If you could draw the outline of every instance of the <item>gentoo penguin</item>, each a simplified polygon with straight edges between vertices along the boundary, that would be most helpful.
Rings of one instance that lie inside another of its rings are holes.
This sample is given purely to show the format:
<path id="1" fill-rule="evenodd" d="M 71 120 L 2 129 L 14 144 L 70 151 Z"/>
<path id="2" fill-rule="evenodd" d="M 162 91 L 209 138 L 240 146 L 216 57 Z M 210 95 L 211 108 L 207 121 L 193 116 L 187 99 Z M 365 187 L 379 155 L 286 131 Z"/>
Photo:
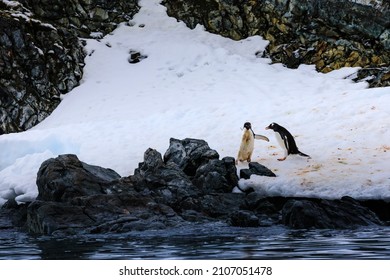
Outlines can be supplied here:
<path id="1" fill-rule="evenodd" d="M 285 153 L 284 152 L 284 157 L 277 160 L 281 161 L 285 160 L 289 154 L 298 154 L 298 155 L 310 158 L 310 156 L 303 153 L 299 151 L 293 136 L 291 134 L 287 129 L 281 126 L 276 123 L 272 123 L 265 129 L 272 129 L 275 133 L 276 138 L 279 144 L 283 149 Z"/>
<path id="2" fill-rule="evenodd" d="M 245 160 L 249 163 L 251 161 L 251 157 L 254 149 L 254 139 L 269 141 L 267 137 L 260 135 L 255 134 L 252 129 L 251 124 L 250 122 L 246 122 L 244 125 L 244 132 L 243 134 L 241 143 L 236 162 L 237 165 L 238 161 L 240 161 L 241 162 Z"/>

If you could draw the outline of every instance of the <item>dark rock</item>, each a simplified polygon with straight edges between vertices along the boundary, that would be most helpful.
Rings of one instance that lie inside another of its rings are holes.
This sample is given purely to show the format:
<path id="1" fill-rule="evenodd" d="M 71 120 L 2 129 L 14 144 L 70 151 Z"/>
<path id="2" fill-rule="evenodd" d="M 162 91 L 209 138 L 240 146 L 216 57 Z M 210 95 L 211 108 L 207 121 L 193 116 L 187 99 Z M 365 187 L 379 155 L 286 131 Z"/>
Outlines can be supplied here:
<path id="1" fill-rule="evenodd" d="M 85 53 L 82 45 L 75 34 L 61 32 L 53 26 L 34 19 L 26 9 L 20 6 L 7 6 L 0 11 L 0 134 L 23 131 L 32 127 L 44 119 L 56 108 L 60 101 L 60 95 L 68 92 L 78 85 L 82 75 L 82 70 Z"/>
<path id="2" fill-rule="evenodd" d="M 112 232 L 123 232 L 152 229 L 160 229 L 177 225 L 182 219 L 168 206 L 156 203 L 151 197 L 144 196 L 134 191 L 118 195 L 118 194 L 91 195 L 82 197 L 77 197 L 67 203 L 49 202 L 36 200 L 28 208 L 27 226 L 31 233 L 46 234 L 62 233 L 73 234 L 83 232 L 95 233 Z"/>
<path id="3" fill-rule="evenodd" d="M 390 86 L 390 65 L 389 67 L 371 68 L 367 68 L 359 69 L 357 73 L 355 78 L 352 79 L 357 82 L 362 81 L 366 81 L 369 83 L 370 87 L 381 87 Z"/>
<path id="4" fill-rule="evenodd" d="M 143 60 L 147 58 L 147 55 L 145 55 L 141 54 L 141 52 L 133 50 L 130 50 L 130 56 L 128 60 L 128 61 L 130 64 L 134 64 L 138 63 Z"/>
<path id="5" fill-rule="evenodd" d="M 241 169 L 240 172 L 240 178 L 243 179 L 250 179 L 250 177 L 252 174 L 251 170 L 247 169 Z"/>
<path id="6" fill-rule="evenodd" d="M 198 168 L 194 177 L 192 181 L 197 187 L 202 189 L 204 193 L 214 193 L 212 192 L 220 193 L 231 192 L 236 185 L 230 185 L 227 178 L 230 177 L 226 169 L 225 163 L 221 160 L 213 159 L 202 165 Z"/>
<path id="7" fill-rule="evenodd" d="M 37 183 L 39 194 L 37 198 L 39 200 L 59 202 L 65 202 L 80 196 L 87 196 L 99 194 L 106 194 L 122 192 L 123 190 L 119 187 L 118 180 L 121 177 L 115 171 L 96 166 L 89 165 L 80 161 L 75 155 L 61 155 L 56 158 L 47 160 L 43 162 L 38 172 L 37 179 Z"/>
<path id="8" fill-rule="evenodd" d="M 238 211 L 242 201 L 244 197 L 244 194 L 234 193 L 219 193 L 221 194 L 206 195 L 200 199 L 199 198 L 199 203 L 200 211 L 207 214 L 209 216 L 214 218 L 225 219 L 229 217 L 232 212 Z"/>
<path id="9" fill-rule="evenodd" d="M 170 141 L 170 145 L 164 156 L 164 161 L 167 165 L 174 166 L 181 169 L 188 176 L 192 179 L 192 183 L 205 193 L 220 192 L 231 192 L 234 187 L 238 184 L 237 170 L 234 162 L 234 158 L 230 157 L 226 157 L 219 161 L 219 155 L 216 151 L 211 149 L 205 141 L 196 139 L 188 139 L 180 140 L 171 138 Z"/>
<path id="10" fill-rule="evenodd" d="M 83 212 L 83 208 L 76 206 L 63 203 L 49 202 L 51 201 L 46 202 L 37 200 L 28 206 L 27 219 L 27 227 L 30 233 L 45 234 L 51 234 L 57 231 L 65 230 L 69 233 L 75 233 L 79 230 L 83 230 L 86 226 L 90 226 L 94 225 L 94 221 L 89 216 Z"/>
<path id="11" fill-rule="evenodd" d="M 277 198 L 265 197 L 264 196 L 264 195 L 254 192 L 252 192 L 245 197 L 245 200 L 242 207 L 244 209 L 250 210 L 260 214 L 272 214 L 277 213 L 281 210 L 283 206 L 286 201 L 287 200 L 283 199 L 279 202 Z"/>
<path id="12" fill-rule="evenodd" d="M 47 0 L 20 0 L 26 7 L 30 9 L 39 20 L 50 23 L 60 28 L 77 32 L 78 36 L 83 37 L 90 37 L 91 33 L 96 32 L 107 34 L 114 30 L 120 22 L 126 22 L 132 19 L 135 14 L 139 11 L 138 0 L 129 0 L 125 1 L 121 0 L 73 0 L 69 1 Z"/>
<path id="13" fill-rule="evenodd" d="M 306 228 L 320 228 L 343 229 L 354 228 L 358 226 L 381 225 L 383 224 L 374 213 L 367 208 L 360 205 L 357 201 L 350 198 L 344 198 L 340 200 L 309 200 L 305 199 L 301 200 L 292 199 L 287 202 L 282 209 L 283 223 L 288 226 L 299 229 Z"/>
<path id="14" fill-rule="evenodd" d="M 250 179 L 250 176 L 254 174 L 257 175 L 261 176 L 276 177 L 276 176 L 271 170 L 264 166 L 256 162 L 250 162 L 249 165 L 249 169 L 241 169 L 240 172 L 240 178 L 245 179 Z"/>
<path id="15" fill-rule="evenodd" d="M 136 190 L 142 192 L 150 192 L 159 201 L 163 203 L 167 203 L 170 205 L 174 205 L 187 197 L 200 195 L 201 191 L 193 185 L 190 179 L 177 165 L 170 163 L 164 163 L 160 153 L 153 149 L 148 149 L 144 155 L 144 162 L 140 163 L 140 167 L 135 170 L 134 175 L 130 179 Z"/>
<path id="16" fill-rule="evenodd" d="M 273 177 L 277 177 L 276 176 L 271 170 L 264 166 L 256 162 L 250 162 L 249 165 L 249 170 L 253 171 L 252 172 L 252 174 L 263 176 Z"/>
<path id="17" fill-rule="evenodd" d="M 381 221 L 383 221 L 388 225 L 390 225 L 390 202 L 388 201 L 380 200 L 376 199 L 373 199 L 369 200 L 362 200 L 358 202 L 363 206 L 368 208 L 372 211 L 378 216 Z"/>
<path id="18" fill-rule="evenodd" d="M 164 162 L 168 164 L 171 163 L 175 164 L 181 169 L 189 176 L 194 176 L 196 173 L 196 171 L 200 165 L 210 160 L 219 158 L 219 154 L 214 150 L 210 149 L 206 141 L 202 140 L 186 138 L 187 139 L 181 140 L 170 138 L 170 145 L 168 149 L 164 155 Z"/>
<path id="19" fill-rule="evenodd" d="M 233 187 L 238 185 L 239 178 L 237 174 L 237 168 L 235 163 L 235 159 L 232 157 L 223 157 L 222 160 L 225 166 L 226 172 L 225 178 L 226 178 L 228 184 Z"/>
<path id="20" fill-rule="evenodd" d="M 260 226 L 259 219 L 253 212 L 242 210 L 235 212 L 230 216 L 230 225 L 234 226 L 243 227 L 256 227 Z"/>

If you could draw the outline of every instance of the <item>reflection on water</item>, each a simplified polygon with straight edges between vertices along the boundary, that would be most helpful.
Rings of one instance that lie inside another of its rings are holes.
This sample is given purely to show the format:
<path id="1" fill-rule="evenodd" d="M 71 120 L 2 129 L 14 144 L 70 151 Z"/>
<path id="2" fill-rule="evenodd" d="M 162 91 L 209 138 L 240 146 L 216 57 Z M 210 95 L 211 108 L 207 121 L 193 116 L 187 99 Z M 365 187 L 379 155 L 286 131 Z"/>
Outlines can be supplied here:
<path id="1" fill-rule="evenodd" d="M 360 228 L 356 230 L 292 230 L 284 227 L 254 228 L 242 228 L 228 227 L 222 224 L 210 224 L 176 229 L 130 233 L 126 234 L 94 235 L 86 235 L 74 237 L 36 237 L 11 230 L 0 230 L 0 259 L 390 259 L 390 228 Z"/>

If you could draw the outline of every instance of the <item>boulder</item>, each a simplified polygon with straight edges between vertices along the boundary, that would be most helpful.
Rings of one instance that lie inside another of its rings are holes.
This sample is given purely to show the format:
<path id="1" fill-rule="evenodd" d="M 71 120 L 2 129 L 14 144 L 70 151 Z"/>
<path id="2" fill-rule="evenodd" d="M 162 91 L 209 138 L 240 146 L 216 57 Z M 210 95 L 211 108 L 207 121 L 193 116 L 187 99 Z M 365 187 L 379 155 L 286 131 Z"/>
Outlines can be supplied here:
<path id="1" fill-rule="evenodd" d="M 206 141 L 197 139 L 192 139 L 188 138 L 181 140 L 171 138 L 169 147 L 164 156 L 164 162 L 168 164 L 172 163 L 176 165 L 181 169 L 189 176 L 194 176 L 198 168 L 201 164 L 206 163 L 210 160 L 219 158 L 219 154 L 214 150 L 210 149 Z"/>
<path id="2" fill-rule="evenodd" d="M 187 138 L 183 140 L 173 139 L 170 139 L 170 145 L 164 156 L 164 162 L 169 165 L 173 165 L 182 170 L 188 177 L 192 179 L 192 183 L 205 193 L 214 192 L 231 192 L 234 187 L 238 184 L 237 170 L 232 157 L 226 157 L 221 160 L 219 158 L 219 154 L 208 146 L 207 142 L 203 140 Z"/>
<path id="3" fill-rule="evenodd" d="M 230 217 L 230 225 L 240 227 L 256 227 L 260 226 L 259 219 L 253 212 L 244 210 L 240 210 L 232 213 Z"/>
<path id="4" fill-rule="evenodd" d="M 339 200 L 304 199 L 300 200 L 294 199 L 287 201 L 282 210 L 282 220 L 284 224 L 293 228 L 301 229 L 305 228 L 342 229 L 356 228 L 358 226 L 364 226 L 381 225 L 383 224 L 373 212 L 367 208 L 362 206 L 358 201 L 348 197 L 345 197 Z"/>
<path id="5" fill-rule="evenodd" d="M 113 170 L 87 164 L 82 162 L 74 155 L 69 154 L 67 155 L 61 155 L 54 159 L 49 159 L 42 163 L 37 175 L 37 183 L 39 194 L 37 198 L 39 200 L 58 202 L 66 202 L 71 200 L 76 197 L 103 194 L 119 193 L 124 191 L 123 187 L 119 183 L 120 175 Z"/>
<path id="6" fill-rule="evenodd" d="M 255 175 L 271 177 L 276 177 L 276 176 L 271 170 L 264 166 L 259 163 L 255 162 L 250 162 L 248 166 L 249 166 L 249 169 L 241 169 L 240 172 L 240 178 L 243 179 L 250 179 L 250 176 L 254 174 Z"/>

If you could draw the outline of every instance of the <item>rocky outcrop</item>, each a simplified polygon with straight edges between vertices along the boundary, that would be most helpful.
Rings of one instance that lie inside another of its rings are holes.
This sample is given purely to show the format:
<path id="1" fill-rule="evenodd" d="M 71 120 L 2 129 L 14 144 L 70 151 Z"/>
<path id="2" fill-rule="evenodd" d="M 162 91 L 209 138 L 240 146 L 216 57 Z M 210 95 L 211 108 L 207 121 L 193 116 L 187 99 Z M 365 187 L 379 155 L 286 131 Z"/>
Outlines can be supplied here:
<path id="1" fill-rule="evenodd" d="M 83 48 L 77 37 L 70 33 L 62 32 L 52 25 L 33 18 L 31 13 L 19 4 L 14 6 L 6 6 L 4 2 L 0 2 L 0 134 L 25 130 L 40 122 L 50 114 L 60 102 L 60 95 L 69 91 L 77 86 L 82 76 L 82 71 L 84 55 Z"/>
<path id="2" fill-rule="evenodd" d="M 21 0 L 17 1 L 0 1 L 0 134 L 23 131 L 28 129 L 45 119 L 59 104 L 61 94 L 65 94 L 78 85 L 83 73 L 84 59 L 85 55 L 80 37 L 101 37 L 114 29 L 119 22 L 128 21 L 139 9 L 136 0 L 128 1 L 82 0 L 62 1 L 42 0 L 38 1 Z"/>
<path id="3" fill-rule="evenodd" d="M 49 22 L 59 28 L 70 31 L 75 31 L 81 37 L 100 37 L 113 31 L 120 22 L 127 22 L 139 11 L 138 0 L 130 0 L 126 1 L 120 0 L 80 0 L 60 1 L 46 0 L 18 0 L 31 10 L 35 17 L 45 22 Z"/>
<path id="4" fill-rule="evenodd" d="M 266 197 L 256 192 L 247 193 L 232 193 L 233 188 L 237 186 L 238 180 L 234 158 L 227 157 L 220 160 L 217 151 L 210 148 L 205 141 L 194 139 L 171 139 L 169 148 L 163 156 L 155 149 L 148 149 L 144 155 L 144 160 L 135 171 L 133 176 L 120 177 L 115 171 L 81 162 L 75 155 L 63 155 L 45 161 L 38 172 L 37 181 L 39 194 L 36 200 L 28 205 L 18 205 L 11 200 L 5 204 L 0 214 L 13 216 L 14 225 L 22 227 L 33 234 L 74 234 L 114 232 L 118 233 L 185 226 L 194 223 L 222 222 L 229 226 L 248 227 L 265 227 L 282 224 L 294 228 L 329 228 L 336 229 L 353 228 L 359 226 L 380 225 L 389 220 L 390 203 L 359 202 L 350 198 L 344 198 L 340 200 L 328 200 L 309 198 Z"/>
<path id="5" fill-rule="evenodd" d="M 328 201 L 330 200 L 295 200 L 293 199 L 288 201 L 284 206 L 282 210 L 282 215 L 283 223 L 291 227 L 300 229 L 307 228 L 320 228 L 327 229 L 331 228 L 338 229 L 353 228 L 357 225 L 366 226 L 379 225 L 383 224 L 376 215 L 375 213 L 369 210 L 354 199 L 347 197 L 345 197 L 340 200 Z"/>
<path id="6" fill-rule="evenodd" d="M 120 232 L 136 230 L 157 229 L 181 225 L 188 222 L 207 221 L 217 219 L 227 219 L 232 208 L 238 210 L 243 194 L 233 194 L 232 189 L 236 186 L 238 179 L 233 157 L 220 160 L 217 152 L 209 148 L 206 142 L 202 140 L 190 139 L 179 140 L 171 139 L 169 148 L 163 157 L 159 152 L 153 149 L 148 149 L 144 155 L 144 160 L 135 171 L 134 175 L 122 178 L 112 170 L 86 164 L 82 162 L 74 155 L 62 155 L 54 159 L 49 159 L 42 164 L 37 177 L 37 182 L 39 193 L 37 200 L 28 206 L 26 224 L 29 232 L 43 234 L 92 232 Z"/>
<path id="7" fill-rule="evenodd" d="M 337 0 L 322 1 L 318 0 L 273 0 L 267 1 L 253 0 L 249 1 L 243 0 L 232 1 L 226 0 L 164 0 L 163 4 L 167 7 L 168 14 L 186 23 L 190 28 L 194 28 L 197 24 L 202 24 L 209 31 L 237 40 L 259 34 L 270 42 L 263 56 L 269 57 L 275 62 L 283 63 L 288 67 L 295 68 L 302 64 L 315 64 L 318 71 L 325 73 L 343 67 L 361 67 L 365 68 L 356 75 L 355 80 L 367 80 L 371 86 L 390 86 L 390 5 L 388 1 L 375 1 L 375 3 L 364 4 L 365 1 Z"/>

